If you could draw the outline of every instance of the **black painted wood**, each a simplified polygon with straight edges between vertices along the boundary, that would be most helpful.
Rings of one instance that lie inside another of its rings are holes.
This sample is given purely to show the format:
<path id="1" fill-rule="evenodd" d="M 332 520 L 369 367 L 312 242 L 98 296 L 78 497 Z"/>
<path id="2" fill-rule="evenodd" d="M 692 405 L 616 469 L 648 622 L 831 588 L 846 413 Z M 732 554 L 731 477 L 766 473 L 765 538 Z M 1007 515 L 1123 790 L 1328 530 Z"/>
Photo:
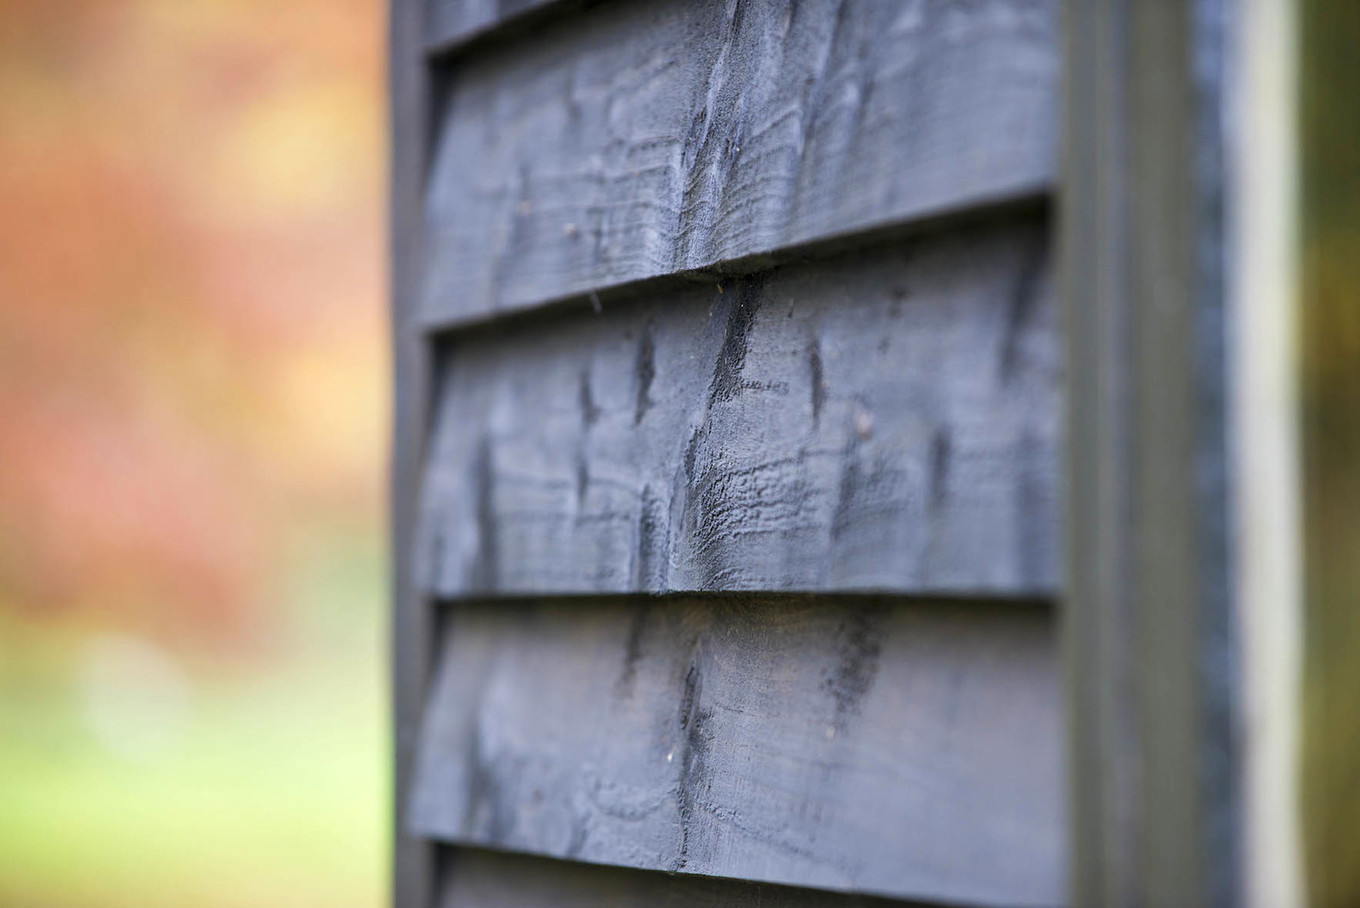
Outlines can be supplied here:
<path id="1" fill-rule="evenodd" d="M 1061 903 L 1065 868 L 1062 733 L 1052 603 L 1062 571 L 1058 513 L 1062 356 L 1050 283 L 1047 200 L 1056 171 L 1057 0 L 743 0 L 400 0 L 396 229 L 400 411 L 395 528 L 398 546 L 399 898 L 403 906 L 881 905 L 867 894 L 989 906 Z M 770 591 L 885 591 L 912 597 L 773 595 Z M 431 842 L 439 842 L 439 882 L 431 887 Z M 425 661 L 433 648 L 437 677 L 425 688 Z"/>
<path id="2" fill-rule="evenodd" d="M 448 607 L 438 669 L 421 736 L 410 814 L 414 831 L 449 842 L 491 846 L 583 861 L 973 904 L 1050 905 L 1062 901 L 1064 878 L 1061 698 L 1050 611 L 1042 605 L 803 597 L 720 597 L 463 604 Z"/>
<path id="3" fill-rule="evenodd" d="M 422 459 L 429 424 L 430 344 L 412 316 L 418 305 L 424 175 L 426 171 L 430 80 L 422 53 L 425 0 L 391 0 L 389 27 L 390 83 L 390 213 L 392 385 L 392 434 L 389 508 L 393 562 L 408 565 L 415 535 Z M 392 908 L 429 908 L 433 903 L 433 846 L 405 832 L 403 793 L 409 788 L 417 727 L 428 683 L 432 640 L 429 605 L 410 570 L 396 569 L 391 574 L 392 711 L 395 728 L 392 757 L 395 808 L 392 847 Z"/>
<path id="4" fill-rule="evenodd" d="M 590 0 L 421 0 L 426 7 L 425 44 L 427 50 L 435 54 L 455 51 L 464 43 L 493 31 L 507 23 L 521 21 L 527 16 L 555 6 L 572 11 Z"/>
<path id="5" fill-rule="evenodd" d="M 914 903 L 734 881 L 567 862 L 477 849 L 456 848 L 444 851 L 445 873 L 438 904 L 442 908 L 660 908 L 730 908 L 737 905 L 761 908 L 907 908 Z"/>
<path id="6" fill-rule="evenodd" d="M 688 271 L 873 227 L 1047 192 L 1056 166 L 1056 1 L 996 0 L 882 3 L 865 0 L 769 0 L 743 3 L 613 0 L 546 21 L 512 40 L 483 43 L 452 56 L 440 76 L 445 98 L 427 197 L 426 267 L 421 318 L 428 325 L 448 325 L 659 275 Z M 471 3 L 440 3 L 441 15 L 473 8 Z"/>
<path id="7" fill-rule="evenodd" d="M 1238 153 L 1224 142 L 1230 91 L 1223 79 L 1237 25 L 1222 15 L 1237 4 L 1101 0 L 1073 4 L 1065 27 L 1069 78 L 1062 225 L 1069 442 L 1066 454 L 1068 517 L 1065 639 L 1072 741 L 1073 905 L 1297 905 L 1301 903 L 1241 889 L 1239 768 L 1243 752 L 1236 651 L 1242 611 L 1232 572 L 1238 535 L 1227 479 L 1242 464 L 1227 446 L 1229 310 L 1225 213 L 1237 208 L 1229 180 Z"/>
<path id="8" fill-rule="evenodd" d="M 892 590 L 951 594 L 1046 595 L 1057 589 L 1060 355 L 1049 282 L 1046 223 L 1034 219 L 968 228 L 913 242 L 895 242 L 726 282 L 640 294 L 601 313 L 524 320 L 497 331 L 455 335 L 443 345 L 440 400 L 423 492 L 419 553 L 422 584 L 442 596 L 692 590 Z"/>

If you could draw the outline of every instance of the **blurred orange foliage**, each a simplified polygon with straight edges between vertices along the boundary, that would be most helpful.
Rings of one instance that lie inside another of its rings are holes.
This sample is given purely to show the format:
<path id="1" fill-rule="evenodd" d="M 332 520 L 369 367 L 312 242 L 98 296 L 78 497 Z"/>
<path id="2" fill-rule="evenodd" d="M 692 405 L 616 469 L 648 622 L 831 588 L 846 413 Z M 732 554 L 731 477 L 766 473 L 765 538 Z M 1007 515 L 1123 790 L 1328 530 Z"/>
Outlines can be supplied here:
<path id="1" fill-rule="evenodd" d="M 270 632 L 270 598 L 291 533 L 319 522 L 374 525 L 377 518 L 386 375 L 381 253 L 383 5 L 374 0 L 5 0 L 0 12 L 0 602 L 33 618 L 130 621 L 181 644 L 247 647 Z"/>

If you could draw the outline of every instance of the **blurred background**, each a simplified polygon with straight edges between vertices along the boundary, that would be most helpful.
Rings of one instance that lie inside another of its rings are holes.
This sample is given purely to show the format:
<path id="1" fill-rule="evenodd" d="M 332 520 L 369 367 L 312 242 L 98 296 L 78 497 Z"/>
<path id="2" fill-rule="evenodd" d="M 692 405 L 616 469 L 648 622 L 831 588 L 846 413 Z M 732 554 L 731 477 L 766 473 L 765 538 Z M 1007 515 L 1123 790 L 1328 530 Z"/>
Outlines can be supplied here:
<path id="1" fill-rule="evenodd" d="M 0 17 L 0 904 L 9 908 L 317 906 L 379 906 L 386 891 L 387 741 L 382 486 L 388 388 L 383 265 L 384 5 L 376 0 L 2 0 Z"/>

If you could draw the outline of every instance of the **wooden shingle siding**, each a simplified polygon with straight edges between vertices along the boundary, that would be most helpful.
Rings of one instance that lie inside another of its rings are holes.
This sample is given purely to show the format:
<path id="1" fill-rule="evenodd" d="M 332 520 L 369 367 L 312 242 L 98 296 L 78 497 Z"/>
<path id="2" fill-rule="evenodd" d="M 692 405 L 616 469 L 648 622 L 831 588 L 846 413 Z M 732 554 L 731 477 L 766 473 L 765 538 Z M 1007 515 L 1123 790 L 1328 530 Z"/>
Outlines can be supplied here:
<path id="1" fill-rule="evenodd" d="M 871 897 L 795 889 L 752 883 L 582 864 L 474 849 L 450 849 L 446 855 L 446 868 L 440 889 L 439 908 L 664 908 L 729 908 L 746 905 L 755 908 L 910 908 L 906 903 Z"/>
<path id="2" fill-rule="evenodd" d="M 398 337 L 405 435 L 398 451 L 399 867 L 399 908 L 541 908 L 551 906 L 1057 905 L 1064 901 L 1068 844 L 1057 630 L 1062 561 L 1064 354 L 1053 285 L 1052 214 L 1058 149 L 1058 0 L 398 0 L 407 91 L 398 138 Z"/>
<path id="3" fill-rule="evenodd" d="M 889 590 L 954 594 L 1047 595 L 1056 590 L 1058 571 L 1058 462 L 1061 367 L 1049 275 L 1045 220 L 1033 216 L 880 245 L 715 284 L 670 288 L 611 303 L 600 315 L 573 313 L 517 321 L 496 331 L 457 335 L 441 346 L 443 366 L 423 497 L 420 574 L 425 588 L 443 597 L 494 594 L 723 590 Z"/>
<path id="4" fill-rule="evenodd" d="M 447 53 L 458 48 L 460 44 L 494 31 L 499 27 L 551 6 L 583 5 L 591 0 L 417 0 L 426 5 L 424 48 L 435 53 Z"/>
<path id="5" fill-rule="evenodd" d="M 447 842 L 496 847 L 588 862 L 969 904 L 1049 905 L 1061 902 L 1064 877 L 1061 708 L 1050 608 L 1040 604 L 916 601 L 865 598 L 753 596 L 469 603 L 448 607 L 417 763 L 410 817 L 416 831 Z"/>
<path id="6" fill-rule="evenodd" d="M 1056 0 L 979 0 L 973 3 L 910 2 L 610 0 L 550 21 L 517 40 L 478 45 L 445 64 L 426 205 L 424 278 L 419 316 L 424 324 L 445 326 L 661 275 L 685 272 L 879 226 L 1045 193 L 1051 188 L 1056 160 Z M 470 8 L 473 4 L 439 4 L 438 11 Z"/>

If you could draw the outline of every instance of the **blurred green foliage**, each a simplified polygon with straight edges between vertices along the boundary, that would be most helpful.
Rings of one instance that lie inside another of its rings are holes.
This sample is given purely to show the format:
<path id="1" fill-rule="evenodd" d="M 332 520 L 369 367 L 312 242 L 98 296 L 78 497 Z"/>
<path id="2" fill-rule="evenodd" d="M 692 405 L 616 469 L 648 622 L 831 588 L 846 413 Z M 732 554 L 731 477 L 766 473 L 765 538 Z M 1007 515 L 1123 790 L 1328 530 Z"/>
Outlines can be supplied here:
<path id="1" fill-rule="evenodd" d="M 1302 781 L 1307 884 L 1311 903 L 1320 906 L 1360 906 L 1360 849 L 1354 837 L 1360 822 L 1360 638 L 1360 101 L 1360 4 L 1338 0 L 1300 0 L 1301 297 L 1302 429 L 1304 484 L 1305 644 Z"/>

